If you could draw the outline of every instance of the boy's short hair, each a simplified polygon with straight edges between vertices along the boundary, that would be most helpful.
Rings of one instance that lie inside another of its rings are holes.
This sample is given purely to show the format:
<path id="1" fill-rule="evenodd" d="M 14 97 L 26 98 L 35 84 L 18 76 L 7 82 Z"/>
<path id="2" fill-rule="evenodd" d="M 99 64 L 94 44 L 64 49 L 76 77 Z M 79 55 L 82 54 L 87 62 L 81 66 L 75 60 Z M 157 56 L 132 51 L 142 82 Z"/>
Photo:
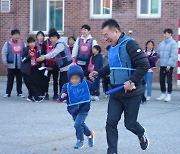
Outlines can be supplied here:
<path id="1" fill-rule="evenodd" d="M 81 29 L 83 29 L 83 28 L 88 30 L 89 32 L 91 29 L 92 28 L 88 25 L 86 24 L 82 26 Z"/>
<path id="2" fill-rule="evenodd" d="M 164 30 L 164 35 L 166 33 L 173 34 L 173 30 L 169 28 L 168 28 Z"/>
<path id="3" fill-rule="evenodd" d="M 92 47 L 97 50 L 97 52 L 98 50 L 100 54 L 102 50 L 100 46 L 99 45 L 95 45 L 95 46 Z"/>
<path id="4" fill-rule="evenodd" d="M 49 35 L 48 33 L 49 38 L 52 37 L 56 36 L 59 40 L 60 36 L 56 29 L 53 28 L 49 30 Z"/>
<path id="5" fill-rule="evenodd" d="M 20 36 L 20 31 L 17 29 L 15 29 L 11 31 L 11 35 L 19 34 Z"/>
<path id="6" fill-rule="evenodd" d="M 119 25 L 117 21 L 113 19 L 109 19 L 104 22 L 103 23 L 101 27 L 101 29 L 103 29 L 108 26 L 110 29 L 115 28 L 119 30 L 121 32 L 120 26 Z"/>
<path id="7" fill-rule="evenodd" d="M 27 43 L 30 43 L 35 42 L 35 39 L 31 36 L 27 38 Z"/>
<path id="8" fill-rule="evenodd" d="M 45 35 L 42 31 L 38 31 L 36 35 L 36 39 L 39 34 L 41 34 L 44 38 L 45 36 Z"/>
<path id="9" fill-rule="evenodd" d="M 72 40 L 76 41 L 76 38 L 74 36 L 70 36 L 69 38 L 68 36 L 68 43 L 70 39 L 74 39 Z"/>

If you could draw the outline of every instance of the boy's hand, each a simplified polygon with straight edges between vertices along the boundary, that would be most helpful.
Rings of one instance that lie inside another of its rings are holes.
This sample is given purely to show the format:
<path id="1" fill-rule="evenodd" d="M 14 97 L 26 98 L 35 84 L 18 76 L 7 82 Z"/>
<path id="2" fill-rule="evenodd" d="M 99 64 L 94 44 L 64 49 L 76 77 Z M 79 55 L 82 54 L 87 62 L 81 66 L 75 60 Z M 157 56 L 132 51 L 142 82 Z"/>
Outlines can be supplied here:
<path id="1" fill-rule="evenodd" d="M 34 53 L 32 51 L 30 54 L 30 57 L 33 57 L 34 55 Z"/>
<path id="2" fill-rule="evenodd" d="M 90 73 L 89 76 L 90 80 L 94 81 L 95 77 L 94 79 L 94 76 L 99 74 L 98 73 L 97 71 L 94 71 Z"/>
<path id="3" fill-rule="evenodd" d="M 66 93 L 62 93 L 61 98 L 63 99 L 68 96 L 67 95 Z"/>

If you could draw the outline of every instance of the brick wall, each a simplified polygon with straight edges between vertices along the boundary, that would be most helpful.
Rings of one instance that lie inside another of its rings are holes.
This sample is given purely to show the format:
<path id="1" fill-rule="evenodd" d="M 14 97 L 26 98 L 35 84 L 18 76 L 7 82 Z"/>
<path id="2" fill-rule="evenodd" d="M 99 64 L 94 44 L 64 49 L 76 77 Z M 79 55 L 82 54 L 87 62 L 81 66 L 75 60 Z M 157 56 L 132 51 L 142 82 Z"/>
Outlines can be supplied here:
<path id="1" fill-rule="evenodd" d="M 120 24 L 121 28 L 124 32 L 128 33 L 129 30 L 133 30 L 132 36 L 136 39 L 143 48 L 146 41 L 150 39 L 154 39 L 157 48 L 158 43 L 163 39 L 163 30 L 166 28 L 172 28 L 174 32 L 174 37 L 177 41 L 177 38 L 178 18 L 180 18 L 180 0 L 162 0 L 162 15 L 160 19 L 140 19 L 136 17 L 137 13 L 137 7 L 136 0 L 113 0 L 113 10 L 112 17 L 117 20 Z M 65 0 L 65 17 L 64 26 L 65 24 L 64 32 L 64 36 L 69 36 L 73 35 L 77 38 L 80 34 L 80 29 L 81 25 L 85 24 L 89 24 L 92 28 L 92 34 L 98 42 L 104 49 L 107 44 L 102 40 L 101 29 L 100 30 L 101 25 L 104 20 L 102 19 L 90 19 L 89 9 L 90 3 L 89 5 L 89 0 Z M 13 11 L 10 13 L 0 13 L 0 48 L 2 48 L 3 43 L 9 38 L 9 34 L 12 28 L 16 28 L 20 29 L 24 40 L 29 33 L 29 15 L 30 5 L 29 0 L 13 0 L 11 5 Z M 6 72 L 5 67 L 2 67 L 2 63 L 0 62 L 1 67 L 0 68 L 0 75 L 4 75 Z M 155 80 L 158 81 L 158 68 L 155 74 Z M 174 82 L 176 79 L 176 71 L 174 71 Z"/>

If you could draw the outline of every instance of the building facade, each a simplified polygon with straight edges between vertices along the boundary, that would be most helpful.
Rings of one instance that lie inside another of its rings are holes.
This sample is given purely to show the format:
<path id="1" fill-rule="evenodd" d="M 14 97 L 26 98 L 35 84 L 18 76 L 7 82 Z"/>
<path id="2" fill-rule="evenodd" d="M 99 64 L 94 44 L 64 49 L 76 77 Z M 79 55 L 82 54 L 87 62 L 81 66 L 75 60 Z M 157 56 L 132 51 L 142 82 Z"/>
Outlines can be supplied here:
<path id="1" fill-rule="evenodd" d="M 22 39 L 25 41 L 28 35 L 35 35 L 37 31 L 42 30 L 47 34 L 49 28 L 56 28 L 62 36 L 67 37 L 72 35 L 76 37 L 80 36 L 80 29 L 81 25 L 85 24 L 89 24 L 92 29 L 92 33 L 93 37 L 97 40 L 99 45 L 101 45 L 104 50 L 106 45 L 102 38 L 101 30 L 100 28 L 103 21 L 109 18 L 113 18 L 117 20 L 121 27 L 122 31 L 128 33 L 139 42 L 139 43 L 143 49 L 144 45 L 147 40 L 152 39 L 155 41 L 156 49 L 158 44 L 163 38 L 163 30 L 166 28 L 172 28 L 174 32 L 173 36 L 177 41 L 178 35 L 178 20 L 180 17 L 180 0 L 1 0 L 0 25 L 0 48 L 1 50 L 4 43 L 10 36 L 10 31 L 15 28 L 18 28 L 21 32 Z M 0 75 L 6 75 L 6 69 L 0 60 Z M 176 80 L 177 73 L 175 70 L 174 75 L 174 79 Z M 154 79 L 158 80 L 158 74 L 157 72 Z"/>

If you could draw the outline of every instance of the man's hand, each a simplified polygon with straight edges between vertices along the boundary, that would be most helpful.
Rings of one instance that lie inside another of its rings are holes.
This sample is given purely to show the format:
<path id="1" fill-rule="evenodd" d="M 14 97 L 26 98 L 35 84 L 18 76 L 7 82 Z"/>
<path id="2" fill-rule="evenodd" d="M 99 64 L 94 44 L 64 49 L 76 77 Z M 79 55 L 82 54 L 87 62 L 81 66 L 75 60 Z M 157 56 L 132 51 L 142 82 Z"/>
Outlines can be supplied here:
<path id="1" fill-rule="evenodd" d="M 131 91 L 136 88 L 135 87 L 134 83 L 130 83 L 130 81 L 126 81 L 124 84 L 124 89 L 126 94 L 128 91 Z"/>
<path id="2" fill-rule="evenodd" d="M 168 67 L 167 65 L 166 70 L 168 73 L 171 67 L 169 66 Z"/>
<path id="3" fill-rule="evenodd" d="M 66 93 L 62 93 L 61 98 L 63 99 L 68 96 L 67 95 Z"/>
<path id="4" fill-rule="evenodd" d="M 94 71 L 90 73 L 89 76 L 90 80 L 94 81 L 95 77 L 94 79 L 94 76 L 99 74 L 98 73 L 97 71 Z"/>
<path id="5" fill-rule="evenodd" d="M 41 56 L 35 60 L 38 62 L 40 62 L 45 60 L 45 57 L 43 56 Z"/>

